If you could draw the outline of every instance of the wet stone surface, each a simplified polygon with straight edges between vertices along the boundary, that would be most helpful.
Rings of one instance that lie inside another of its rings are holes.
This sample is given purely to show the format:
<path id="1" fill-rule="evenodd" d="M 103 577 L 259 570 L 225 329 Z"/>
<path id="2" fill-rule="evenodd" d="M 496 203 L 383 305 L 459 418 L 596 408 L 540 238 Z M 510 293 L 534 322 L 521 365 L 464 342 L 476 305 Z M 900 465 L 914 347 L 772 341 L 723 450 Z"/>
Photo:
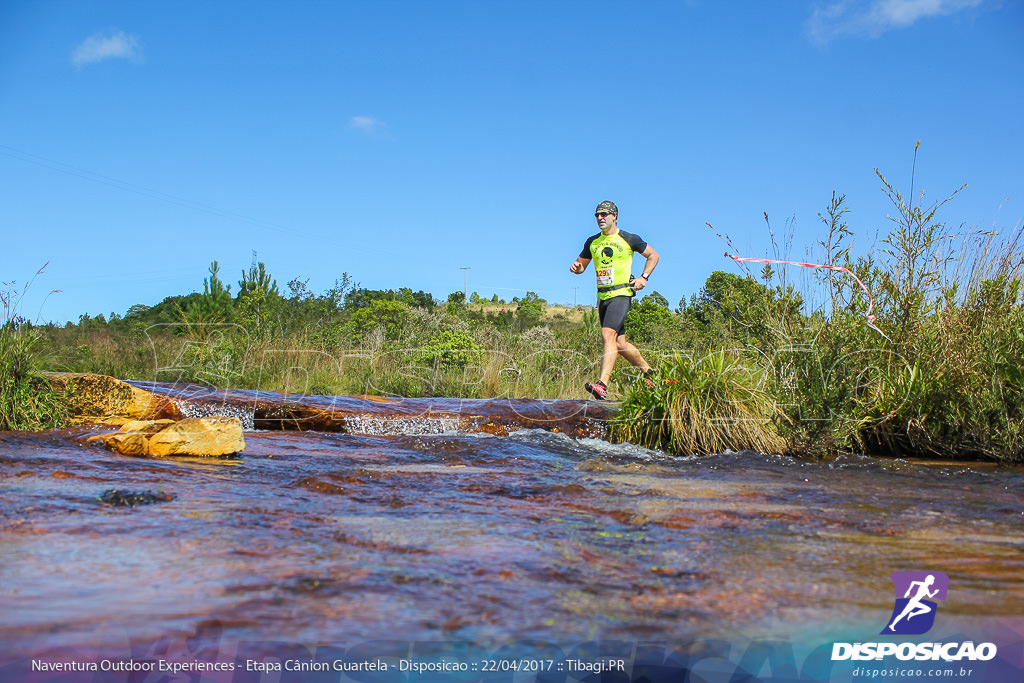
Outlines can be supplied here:
<path id="1" fill-rule="evenodd" d="M 537 428 L 578 437 L 600 437 L 606 435 L 606 422 L 614 413 L 614 407 L 600 402 L 517 399 L 386 398 L 370 396 L 332 396 L 302 395 L 250 390 L 217 389 L 199 386 L 153 382 L 131 382 L 133 386 L 152 393 L 159 400 L 169 398 L 181 413 L 189 417 L 227 416 L 239 418 L 245 429 L 334 432 L 375 435 L 434 434 L 452 432 L 482 432 L 504 436 L 519 429 Z"/>

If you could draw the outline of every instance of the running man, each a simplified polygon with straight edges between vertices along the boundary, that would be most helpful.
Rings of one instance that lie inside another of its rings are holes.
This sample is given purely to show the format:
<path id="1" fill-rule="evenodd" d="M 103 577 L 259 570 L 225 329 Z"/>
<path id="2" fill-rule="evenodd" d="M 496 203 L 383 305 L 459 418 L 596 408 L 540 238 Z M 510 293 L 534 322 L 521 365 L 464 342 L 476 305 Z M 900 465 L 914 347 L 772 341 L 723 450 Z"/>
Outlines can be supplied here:
<path id="1" fill-rule="evenodd" d="M 592 260 L 596 261 L 598 308 L 603 346 L 599 381 L 585 383 L 585 388 L 599 400 L 607 399 L 607 388 L 618 354 L 643 372 L 646 381 L 653 386 L 653 371 L 636 347 L 626 340 L 624 324 L 634 293 L 644 288 L 659 260 L 659 254 L 639 236 L 619 229 L 617 222 L 617 206 L 609 201 L 603 201 L 596 207 L 595 216 L 600 232 L 587 239 L 580 254 L 570 267 L 572 273 L 581 275 Z M 634 252 L 647 259 L 641 275 L 634 279 L 631 273 Z"/>
<path id="2" fill-rule="evenodd" d="M 915 581 L 911 582 L 903 598 L 910 598 L 904 609 L 889 625 L 888 630 L 894 632 L 894 626 L 902 619 L 906 617 L 908 621 L 914 617 L 931 612 L 933 608 L 921 601 L 925 598 L 933 598 L 939 591 L 938 587 L 933 591 L 928 590 L 935 582 L 935 576 L 929 574 L 924 581 Z M 918 587 L 915 595 L 910 599 L 911 592 L 915 590 L 915 586 Z"/>

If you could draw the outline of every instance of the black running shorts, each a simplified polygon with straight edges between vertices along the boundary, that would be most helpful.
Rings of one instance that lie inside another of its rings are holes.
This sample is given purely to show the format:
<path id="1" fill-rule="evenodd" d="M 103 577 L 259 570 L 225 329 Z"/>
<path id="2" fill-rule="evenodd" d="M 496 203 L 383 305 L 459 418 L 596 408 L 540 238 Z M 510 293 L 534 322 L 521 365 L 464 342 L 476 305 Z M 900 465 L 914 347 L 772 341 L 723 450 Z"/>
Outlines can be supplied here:
<path id="1" fill-rule="evenodd" d="M 624 335 L 625 331 L 624 327 L 625 319 L 631 305 L 632 300 L 632 296 L 615 296 L 608 299 L 599 300 L 598 307 L 599 318 L 601 323 L 602 328 L 608 328 L 615 329 L 619 336 Z"/>

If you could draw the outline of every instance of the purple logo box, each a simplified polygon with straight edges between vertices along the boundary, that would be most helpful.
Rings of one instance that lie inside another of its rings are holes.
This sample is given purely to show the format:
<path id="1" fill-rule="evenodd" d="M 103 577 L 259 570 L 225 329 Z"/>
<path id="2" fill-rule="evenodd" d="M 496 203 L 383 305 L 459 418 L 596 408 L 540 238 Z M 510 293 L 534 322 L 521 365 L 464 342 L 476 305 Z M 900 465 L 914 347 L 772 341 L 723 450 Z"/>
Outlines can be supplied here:
<path id="1" fill-rule="evenodd" d="M 881 634 L 920 635 L 932 629 L 937 610 L 937 600 L 946 600 L 950 578 L 945 573 L 934 571 L 916 571 L 914 572 L 894 572 L 889 576 L 893 582 L 896 597 L 892 614 Z"/>

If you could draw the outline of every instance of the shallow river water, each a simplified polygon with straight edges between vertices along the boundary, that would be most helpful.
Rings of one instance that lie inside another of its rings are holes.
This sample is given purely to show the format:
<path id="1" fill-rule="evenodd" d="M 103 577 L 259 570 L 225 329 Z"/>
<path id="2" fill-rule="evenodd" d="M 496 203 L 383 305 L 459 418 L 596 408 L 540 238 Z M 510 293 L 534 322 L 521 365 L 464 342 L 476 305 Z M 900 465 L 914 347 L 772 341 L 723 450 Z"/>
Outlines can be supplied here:
<path id="1" fill-rule="evenodd" d="M 879 634 L 894 609 L 893 571 L 929 571 L 947 574 L 950 588 L 929 634 L 902 640 L 994 642 L 1000 650 L 995 658 L 954 667 L 977 666 L 971 680 L 1024 680 L 1024 470 L 987 465 L 935 464 L 845 456 L 826 463 L 746 452 L 687 458 L 534 428 L 499 436 L 459 430 L 414 435 L 249 430 L 245 453 L 238 458 L 145 460 L 119 456 L 83 441 L 104 428 L 86 427 L 40 434 L 0 433 L 0 680 L 274 680 L 637 680 L 858 680 L 857 661 L 830 661 L 834 643 L 901 640 Z M 232 662 L 229 672 L 46 672 L 40 666 L 97 662 L 116 668 L 127 662 Z M 337 662 L 390 662 L 385 672 L 341 672 Z M 475 666 L 464 672 L 420 671 L 443 662 Z M 155 494 L 130 506 L 108 492 Z"/>

